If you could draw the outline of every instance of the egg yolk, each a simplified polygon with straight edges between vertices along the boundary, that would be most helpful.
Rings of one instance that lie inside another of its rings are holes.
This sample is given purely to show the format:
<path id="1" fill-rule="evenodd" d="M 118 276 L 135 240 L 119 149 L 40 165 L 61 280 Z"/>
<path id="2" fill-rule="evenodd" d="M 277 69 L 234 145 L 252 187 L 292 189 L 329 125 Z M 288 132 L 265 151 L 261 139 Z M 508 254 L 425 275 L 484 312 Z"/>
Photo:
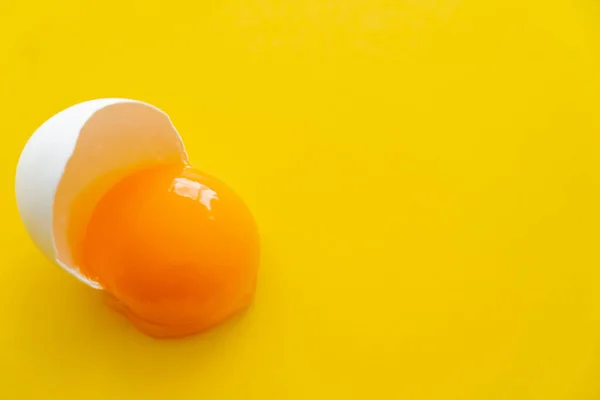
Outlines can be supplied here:
<path id="1" fill-rule="evenodd" d="M 222 182 L 187 165 L 163 165 L 138 172 L 117 183 L 99 202 L 93 213 L 78 254 L 80 269 L 87 276 L 100 283 L 109 295 L 111 305 L 124 314 L 143 332 L 156 337 L 179 337 L 203 331 L 212 327 L 248 305 L 254 292 L 259 261 L 259 239 L 256 224 L 249 210 L 240 198 Z"/>

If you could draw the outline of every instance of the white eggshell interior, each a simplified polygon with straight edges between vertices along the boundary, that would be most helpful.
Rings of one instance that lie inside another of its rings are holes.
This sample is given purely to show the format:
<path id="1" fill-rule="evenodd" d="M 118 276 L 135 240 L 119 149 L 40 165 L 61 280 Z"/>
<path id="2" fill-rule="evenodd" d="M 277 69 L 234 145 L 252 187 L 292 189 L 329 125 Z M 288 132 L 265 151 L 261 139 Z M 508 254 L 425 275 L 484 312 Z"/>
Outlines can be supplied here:
<path id="1" fill-rule="evenodd" d="M 38 128 L 26 145 L 19 160 L 16 177 L 16 192 L 19 211 L 25 226 L 34 242 L 46 256 L 57 263 L 74 276 L 93 287 L 100 288 L 99 284 L 83 275 L 73 260 L 73 253 L 67 238 L 67 229 L 70 224 L 70 218 L 78 218 L 77 229 L 71 233 L 71 238 L 83 239 L 85 228 L 97 203 L 111 186 L 135 171 L 158 163 L 187 162 L 187 156 L 181 138 L 166 114 L 155 107 L 143 102 L 124 99 L 99 99 L 77 104 L 55 115 Z M 73 214 L 74 204 L 77 213 Z"/>

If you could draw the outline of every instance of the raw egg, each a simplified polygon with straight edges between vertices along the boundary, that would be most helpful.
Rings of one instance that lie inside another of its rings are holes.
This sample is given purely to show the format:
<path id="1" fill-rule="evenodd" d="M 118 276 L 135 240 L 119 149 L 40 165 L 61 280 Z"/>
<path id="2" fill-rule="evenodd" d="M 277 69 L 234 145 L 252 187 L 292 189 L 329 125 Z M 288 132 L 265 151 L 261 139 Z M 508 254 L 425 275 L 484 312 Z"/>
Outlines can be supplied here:
<path id="1" fill-rule="evenodd" d="M 147 103 L 123 99 L 98 99 L 72 106 L 46 121 L 32 136 L 22 152 L 17 169 L 16 184 L 17 203 L 24 224 L 34 242 L 45 255 L 75 277 L 91 287 L 105 292 L 111 306 L 122 313 L 141 331 L 155 337 L 182 337 L 209 329 L 250 304 L 255 289 L 259 262 L 259 236 L 255 221 L 248 207 L 236 193 L 220 180 L 189 165 L 182 139 L 165 113 Z"/>

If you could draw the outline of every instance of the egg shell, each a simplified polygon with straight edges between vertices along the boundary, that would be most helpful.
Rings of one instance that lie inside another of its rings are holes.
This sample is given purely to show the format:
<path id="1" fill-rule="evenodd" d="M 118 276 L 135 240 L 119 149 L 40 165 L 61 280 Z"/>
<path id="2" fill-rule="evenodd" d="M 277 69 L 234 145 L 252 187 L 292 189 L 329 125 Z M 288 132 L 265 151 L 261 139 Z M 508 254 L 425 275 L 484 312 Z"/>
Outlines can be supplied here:
<path id="1" fill-rule="evenodd" d="M 87 101 L 68 108 L 51 117 L 36 130 L 25 146 L 19 160 L 16 173 L 16 193 L 18 208 L 26 229 L 37 247 L 50 259 L 80 280 L 92 287 L 100 289 L 100 285 L 84 276 L 74 263 L 67 235 L 70 218 L 77 218 L 80 231 L 74 233 L 75 237 L 83 238 L 85 227 L 97 203 L 110 187 L 126 176 L 142 168 L 159 163 L 188 161 L 182 140 L 167 114 L 152 105 L 134 100 L 113 98 Z M 72 217 L 71 209 L 78 200 L 78 214 Z M 85 193 L 85 201 L 80 201 L 81 193 Z M 85 192 L 92 186 L 92 191 Z"/>

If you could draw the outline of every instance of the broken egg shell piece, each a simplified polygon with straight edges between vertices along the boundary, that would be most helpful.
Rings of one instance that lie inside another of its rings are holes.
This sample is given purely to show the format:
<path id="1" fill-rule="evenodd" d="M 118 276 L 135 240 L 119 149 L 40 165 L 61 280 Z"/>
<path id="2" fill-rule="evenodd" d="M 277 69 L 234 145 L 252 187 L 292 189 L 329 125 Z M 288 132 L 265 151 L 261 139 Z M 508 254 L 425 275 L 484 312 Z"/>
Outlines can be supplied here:
<path id="1" fill-rule="evenodd" d="M 139 101 L 117 98 L 92 100 L 75 105 L 56 114 L 40 126 L 30 138 L 20 156 L 16 174 L 16 195 L 19 212 L 26 228 L 33 241 L 46 257 L 55 262 L 76 278 L 94 288 L 101 289 L 100 284 L 86 277 L 75 264 L 70 243 L 81 242 L 88 222 L 97 203 L 114 184 L 137 170 L 161 163 L 187 162 L 187 155 L 181 138 L 167 114 L 152 105 Z M 73 204 L 77 201 L 77 214 L 72 216 Z M 68 235 L 69 225 L 78 227 Z M 72 218 L 78 218 L 77 224 L 70 224 Z M 85 192 L 84 201 L 81 201 L 81 194 Z"/>

